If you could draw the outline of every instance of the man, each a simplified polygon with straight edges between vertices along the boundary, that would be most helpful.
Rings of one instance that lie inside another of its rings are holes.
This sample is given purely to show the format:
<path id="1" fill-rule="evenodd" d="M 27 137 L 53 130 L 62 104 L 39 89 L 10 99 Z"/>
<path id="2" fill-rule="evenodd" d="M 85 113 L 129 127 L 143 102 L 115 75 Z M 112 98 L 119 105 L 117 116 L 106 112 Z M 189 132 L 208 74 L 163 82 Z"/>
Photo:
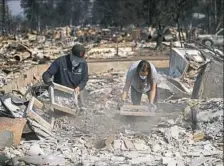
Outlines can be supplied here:
<path id="1" fill-rule="evenodd" d="M 141 101 L 142 94 L 146 94 L 148 96 L 149 102 L 149 106 L 154 108 L 155 109 L 157 108 L 155 104 L 157 103 L 157 72 L 155 66 L 151 63 L 147 61 L 143 60 L 132 64 L 127 74 L 125 85 L 123 89 L 122 99 L 121 97 L 122 102 L 118 105 L 121 107 L 125 101 L 127 97 L 128 92 L 131 86 L 131 98 L 133 105 L 140 105 Z"/>
<path id="2" fill-rule="evenodd" d="M 67 55 L 63 56 L 60 57 L 56 59 L 42 76 L 44 83 L 50 86 L 52 86 L 54 82 L 61 85 L 71 88 L 75 90 L 79 96 L 79 105 L 82 110 L 82 106 L 83 107 L 82 103 L 83 99 L 82 91 L 85 87 L 88 80 L 88 66 L 86 61 L 84 57 L 85 51 L 85 50 L 84 46 L 80 44 L 76 44 L 72 49 L 71 53 Z"/>

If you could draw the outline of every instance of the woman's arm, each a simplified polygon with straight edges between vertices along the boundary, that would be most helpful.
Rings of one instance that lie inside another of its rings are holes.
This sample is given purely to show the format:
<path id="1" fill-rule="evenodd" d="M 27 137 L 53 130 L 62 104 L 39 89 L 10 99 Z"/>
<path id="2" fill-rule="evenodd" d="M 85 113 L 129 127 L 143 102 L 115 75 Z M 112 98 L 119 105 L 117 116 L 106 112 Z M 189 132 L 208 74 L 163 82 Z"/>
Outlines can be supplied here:
<path id="1" fill-rule="evenodd" d="M 130 69 L 127 74 L 125 84 L 123 90 L 122 97 L 122 101 L 125 101 L 127 97 L 128 92 L 130 88 L 133 77 L 132 72 L 131 74 Z"/>
<path id="2" fill-rule="evenodd" d="M 150 104 L 154 104 L 154 102 L 156 94 L 156 83 L 153 83 L 152 88 L 148 95 L 149 100 Z"/>

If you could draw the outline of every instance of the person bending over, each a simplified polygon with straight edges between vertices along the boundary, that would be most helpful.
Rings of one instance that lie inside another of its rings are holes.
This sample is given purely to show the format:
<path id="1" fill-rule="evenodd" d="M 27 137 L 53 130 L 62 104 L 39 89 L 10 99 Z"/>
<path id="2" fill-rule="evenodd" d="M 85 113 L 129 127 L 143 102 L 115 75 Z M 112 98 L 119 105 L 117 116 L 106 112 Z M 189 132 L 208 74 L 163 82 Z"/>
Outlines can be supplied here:
<path id="1" fill-rule="evenodd" d="M 77 92 L 79 101 L 79 105 L 82 111 L 83 107 L 83 96 L 82 92 L 86 85 L 88 80 L 88 66 L 86 61 L 84 57 L 85 51 L 85 50 L 84 46 L 80 44 L 77 44 L 73 46 L 73 47 L 70 54 L 62 56 L 56 59 L 50 66 L 43 74 L 42 76 L 44 83 L 50 86 L 53 86 L 53 82 L 73 89 Z"/>
<path id="2" fill-rule="evenodd" d="M 157 71 L 154 65 L 146 60 L 142 60 L 134 63 L 131 65 L 127 73 L 126 80 L 121 99 L 121 106 L 123 105 L 127 97 L 128 92 L 131 86 L 131 98 L 133 105 L 140 105 L 141 101 L 142 94 L 147 94 L 149 101 L 149 103 L 150 107 L 154 107 L 156 110 L 157 96 Z"/>

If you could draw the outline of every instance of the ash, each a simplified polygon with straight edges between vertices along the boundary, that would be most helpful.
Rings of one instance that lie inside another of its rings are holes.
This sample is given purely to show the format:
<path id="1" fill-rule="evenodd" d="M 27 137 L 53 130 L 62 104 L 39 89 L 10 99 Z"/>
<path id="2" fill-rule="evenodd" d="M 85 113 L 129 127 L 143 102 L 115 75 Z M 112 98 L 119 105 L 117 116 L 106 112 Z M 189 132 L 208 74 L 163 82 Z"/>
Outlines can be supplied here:
<path id="1" fill-rule="evenodd" d="M 26 163 L 36 165 L 41 165 L 40 161 L 40 156 L 46 158 L 46 162 L 50 165 L 57 165 L 76 166 L 80 165 L 89 166 L 128 166 L 132 165 L 141 166 L 166 166 L 177 166 L 201 166 L 214 165 L 219 166 L 223 165 L 222 159 L 223 155 L 222 148 L 223 144 L 222 137 L 223 128 L 222 124 L 223 120 L 223 99 L 193 100 L 185 98 L 174 100 L 160 101 L 159 108 L 160 110 L 156 116 L 144 118 L 142 117 L 126 117 L 119 115 L 119 110 L 117 110 L 117 106 L 124 82 L 124 73 L 119 73 L 114 76 L 111 74 L 103 75 L 104 79 L 97 78 L 90 79 L 85 90 L 85 102 L 86 110 L 76 117 L 68 115 L 60 116 L 56 119 L 52 132 L 53 136 L 37 140 L 27 141 L 23 140 L 18 147 L 5 148 L 3 153 L 10 158 L 17 157 L 17 163 Z M 188 115 L 183 113 L 187 108 L 191 108 L 197 104 L 197 128 L 194 132 L 191 127 L 191 123 L 185 120 Z M 69 101 L 63 102 L 60 104 L 71 106 L 73 99 L 67 95 L 66 97 Z M 147 103 L 147 97 L 142 97 L 143 105 Z M 30 162 L 27 156 L 32 157 Z M 130 103 L 130 96 L 127 102 Z"/>

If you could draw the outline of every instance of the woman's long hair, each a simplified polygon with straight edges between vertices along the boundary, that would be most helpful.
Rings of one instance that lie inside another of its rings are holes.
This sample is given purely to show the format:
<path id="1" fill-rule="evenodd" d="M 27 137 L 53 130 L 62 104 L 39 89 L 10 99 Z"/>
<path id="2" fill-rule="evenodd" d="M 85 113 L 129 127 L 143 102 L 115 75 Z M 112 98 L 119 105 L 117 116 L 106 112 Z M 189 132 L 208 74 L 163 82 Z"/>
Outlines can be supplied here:
<path id="1" fill-rule="evenodd" d="M 147 86 L 148 85 L 150 84 L 152 87 L 152 79 L 151 70 L 151 66 L 149 62 L 145 60 L 144 60 L 140 61 L 140 62 L 137 67 L 136 73 L 137 83 L 137 88 L 141 90 L 143 90 L 144 86 L 144 83 L 140 77 L 139 73 L 142 72 L 148 72 L 147 79 L 146 78 L 147 82 Z"/>

